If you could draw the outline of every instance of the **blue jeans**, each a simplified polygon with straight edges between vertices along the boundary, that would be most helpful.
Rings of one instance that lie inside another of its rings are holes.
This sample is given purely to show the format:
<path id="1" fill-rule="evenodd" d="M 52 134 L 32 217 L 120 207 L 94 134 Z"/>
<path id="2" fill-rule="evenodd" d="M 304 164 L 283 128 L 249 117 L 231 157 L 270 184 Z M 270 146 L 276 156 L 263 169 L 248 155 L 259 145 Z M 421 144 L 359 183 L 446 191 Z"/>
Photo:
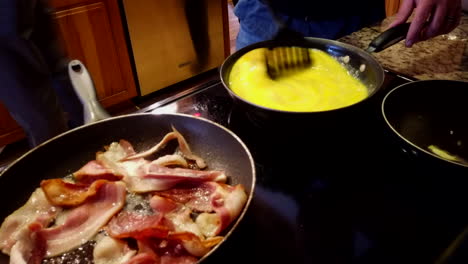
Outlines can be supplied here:
<path id="1" fill-rule="evenodd" d="M 70 127 L 82 125 L 82 107 L 71 86 L 67 69 L 67 59 L 57 46 L 56 35 L 52 28 L 52 22 L 40 0 L 0 0 L 0 102 L 4 104 L 14 118 L 27 134 L 30 145 L 34 146 L 66 130 Z"/>
<path id="2" fill-rule="evenodd" d="M 369 13 L 363 15 L 356 15 L 334 19 L 316 21 L 309 17 L 294 17 L 279 13 L 279 17 L 292 29 L 297 31 L 308 37 L 314 37 L 330 39 L 336 39 L 356 31 L 364 27 L 381 20 L 384 18 L 384 9 Z M 248 45 L 258 42 L 268 40 L 274 37 L 278 29 L 267 6 L 259 0 L 239 0 L 235 7 L 234 11 L 240 22 L 240 27 L 236 42 L 236 49 L 240 49 Z"/>

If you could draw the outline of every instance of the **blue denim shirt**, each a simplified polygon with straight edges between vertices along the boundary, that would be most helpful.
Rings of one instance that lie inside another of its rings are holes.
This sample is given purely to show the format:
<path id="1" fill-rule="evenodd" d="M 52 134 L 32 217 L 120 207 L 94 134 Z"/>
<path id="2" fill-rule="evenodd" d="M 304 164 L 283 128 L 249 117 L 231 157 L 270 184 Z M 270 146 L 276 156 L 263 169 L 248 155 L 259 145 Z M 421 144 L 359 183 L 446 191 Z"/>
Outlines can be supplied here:
<path id="1" fill-rule="evenodd" d="M 381 20 L 385 17 L 384 1 L 382 0 L 382 6 L 373 12 L 368 12 L 365 14 L 345 16 L 339 18 L 315 20 L 310 17 L 296 17 L 285 14 L 278 10 L 279 16 L 290 28 L 299 32 L 309 37 L 314 37 L 330 39 L 336 39 L 356 31 L 363 27 L 374 23 Z M 240 22 L 240 27 L 236 42 L 236 49 L 240 49 L 248 45 L 273 38 L 278 30 L 278 26 L 274 22 L 273 18 L 267 6 L 259 0 L 239 0 L 235 7 L 234 11 Z"/>

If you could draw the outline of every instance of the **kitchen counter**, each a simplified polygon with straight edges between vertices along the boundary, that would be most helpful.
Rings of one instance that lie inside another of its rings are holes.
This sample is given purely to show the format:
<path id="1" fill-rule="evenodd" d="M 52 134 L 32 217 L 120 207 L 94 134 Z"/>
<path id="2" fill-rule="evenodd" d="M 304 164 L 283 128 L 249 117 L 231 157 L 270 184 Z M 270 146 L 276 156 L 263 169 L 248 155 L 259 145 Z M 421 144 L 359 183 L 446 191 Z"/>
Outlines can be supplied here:
<path id="1" fill-rule="evenodd" d="M 464 13 L 459 26 L 448 34 L 442 35 L 429 40 L 417 43 L 410 48 L 405 47 L 404 40 L 378 53 L 373 54 L 377 60 L 381 63 L 384 68 L 407 76 L 422 80 L 433 79 L 444 79 L 468 81 L 468 13 Z M 371 27 L 364 28 L 340 39 L 341 42 L 348 43 L 363 49 L 367 48 L 368 44 L 380 33 L 381 33 L 393 18 L 387 18 L 379 24 Z"/>

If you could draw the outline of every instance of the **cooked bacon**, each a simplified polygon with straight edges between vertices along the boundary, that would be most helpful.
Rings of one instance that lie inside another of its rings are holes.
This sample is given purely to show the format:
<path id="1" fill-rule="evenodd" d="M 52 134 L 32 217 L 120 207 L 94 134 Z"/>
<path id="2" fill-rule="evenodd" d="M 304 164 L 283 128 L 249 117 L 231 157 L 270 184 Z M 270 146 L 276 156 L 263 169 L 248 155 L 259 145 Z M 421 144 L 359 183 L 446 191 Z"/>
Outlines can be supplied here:
<path id="1" fill-rule="evenodd" d="M 122 146 L 127 156 L 135 155 L 136 153 L 133 147 L 129 141 L 122 139 L 119 141 L 119 145 Z"/>
<path id="2" fill-rule="evenodd" d="M 186 168 L 189 166 L 187 162 L 181 155 L 177 154 L 172 154 L 174 155 L 166 155 L 159 158 L 152 162 L 155 164 L 162 166 L 177 166 Z"/>
<path id="3" fill-rule="evenodd" d="M 109 147 L 107 151 L 102 153 L 97 153 L 97 160 L 102 162 L 106 166 L 119 173 L 124 175 L 123 181 L 127 184 L 128 189 L 133 192 L 140 193 L 165 190 L 169 189 L 181 182 L 190 182 L 211 181 L 226 182 L 226 176 L 223 171 L 203 171 L 180 168 L 169 168 L 158 165 L 156 161 L 151 162 L 142 158 L 133 159 L 126 161 L 120 161 L 127 155 L 124 148 L 119 143 L 113 142 Z"/>
<path id="4" fill-rule="evenodd" d="M 192 264 L 198 262 L 197 258 L 190 256 L 188 252 L 182 247 L 182 245 L 174 240 L 172 241 L 152 239 L 143 239 L 138 241 L 139 253 L 128 263 L 135 264 Z"/>
<path id="5" fill-rule="evenodd" d="M 224 182 L 228 179 L 223 171 L 214 171 L 216 170 L 208 171 L 194 170 L 190 169 L 180 168 L 170 168 L 158 165 L 157 163 L 151 162 L 147 167 L 145 173 L 144 178 L 159 179 L 176 179 L 193 181 L 198 182 L 205 181 L 209 181 Z"/>
<path id="6" fill-rule="evenodd" d="M 202 183 L 198 184 L 191 184 L 183 185 L 173 188 L 169 190 L 156 192 L 157 195 L 168 198 L 176 202 L 181 203 L 190 208 L 197 211 L 202 212 L 210 212 L 214 211 L 211 199 L 212 194 L 216 191 L 218 185 L 209 183 Z"/>
<path id="7" fill-rule="evenodd" d="M 223 237 L 214 237 L 203 240 L 200 239 L 200 237 L 190 232 L 177 232 L 169 234 L 168 239 L 171 240 L 180 240 L 180 241 L 184 247 L 191 255 L 200 257 L 203 256 L 211 250 L 211 248 L 217 244 L 222 241 Z"/>
<path id="8" fill-rule="evenodd" d="M 80 183 L 76 184 L 64 181 L 61 179 L 51 179 L 49 180 L 43 180 L 40 185 L 45 194 L 47 198 L 53 205 L 57 206 L 61 206 L 68 207 L 77 206 L 83 203 L 87 199 L 95 195 L 100 187 L 104 185 L 108 180 L 98 180 L 94 182 L 90 185 Z"/>
<path id="9" fill-rule="evenodd" d="M 11 249 L 10 260 L 10 264 L 38 264 L 42 263 L 42 259 L 46 253 L 46 242 L 44 238 L 39 231 L 44 227 L 40 222 L 34 222 L 30 224 L 29 223 L 28 227 L 21 229 L 18 235 L 18 241 Z"/>
<path id="10" fill-rule="evenodd" d="M 198 260 L 195 257 L 187 255 L 183 256 L 177 256 L 163 255 L 161 258 L 161 264 L 192 264 L 197 263 Z"/>
<path id="11" fill-rule="evenodd" d="M 131 259 L 130 260 L 127 264 L 156 264 L 160 263 L 160 258 L 152 248 L 151 249 L 150 242 L 146 239 L 141 239 L 137 241 L 138 247 L 138 254 Z"/>
<path id="12" fill-rule="evenodd" d="M 211 197 L 213 206 L 216 213 L 220 216 L 222 225 L 221 226 L 217 233 L 218 234 L 223 230 L 229 226 L 240 214 L 244 206 L 247 201 L 247 195 L 244 188 L 241 184 L 234 186 L 224 184 L 212 183 L 206 183 L 209 184 L 216 184 L 217 188 Z"/>
<path id="13" fill-rule="evenodd" d="M 174 139 L 178 139 L 179 148 L 182 153 L 184 157 L 190 160 L 194 160 L 199 168 L 202 169 L 206 167 L 206 164 L 203 159 L 196 155 L 192 153 L 188 144 L 184 137 L 172 126 L 173 131 L 165 135 L 165 137 L 157 144 L 153 147 L 143 152 L 133 155 L 128 156 L 122 159 L 123 161 L 128 160 L 148 157 L 149 156 L 155 153 L 166 146 L 168 142 Z"/>
<path id="14" fill-rule="evenodd" d="M 222 231 L 222 227 L 223 225 L 222 220 L 219 214 L 215 213 L 200 213 L 195 220 L 195 222 L 199 229 L 201 233 L 204 237 L 213 237 L 217 235 Z"/>
<path id="15" fill-rule="evenodd" d="M 157 193 L 157 195 L 171 199 L 184 205 L 196 211 L 209 213 L 215 211 L 219 217 L 207 214 L 202 214 L 198 216 L 197 223 L 204 231 L 201 232 L 208 236 L 217 235 L 229 225 L 232 221 L 238 217 L 247 200 L 247 196 L 242 185 L 231 186 L 229 185 L 213 182 L 205 182 L 198 185 L 190 186 L 183 188 L 177 188 Z M 219 225 L 216 231 L 212 230 L 219 220 Z"/>
<path id="16" fill-rule="evenodd" d="M 151 198 L 150 205 L 156 211 L 154 215 L 141 214 L 134 212 L 123 211 L 111 220 L 107 227 L 107 231 L 109 235 L 115 238 L 134 238 L 139 241 L 151 238 L 156 238 L 180 241 L 184 248 L 194 256 L 202 256 L 207 252 L 223 238 L 215 237 L 205 239 L 198 225 L 192 220 L 191 215 L 192 211 L 187 207 L 181 204 L 178 204 L 171 200 L 156 195 Z M 147 259 L 139 253 L 134 259 Z"/>
<path id="17" fill-rule="evenodd" d="M 102 179 L 113 181 L 117 181 L 121 180 L 123 176 L 117 174 L 111 169 L 105 166 L 99 161 L 94 160 L 89 162 L 77 171 L 73 173 L 73 175 L 77 182 L 89 184 L 97 180 Z"/>
<path id="18" fill-rule="evenodd" d="M 41 188 L 37 188 L 33 193 L 25 204 L 7 217 L 2 224 L 0 228 L 0 248 L 4 254 L 9 254 L 12 247 L 17 243 L 18 237 L 23 230 L 24 229 L 28 229 L 28 226 L 33 223 L 38 223 L 44 226 L 46 226 L 53 221 L 55 216 L 62 210 L 50 204 Z"/>
<path id="19" fill-rule="evenodd" d="M 172 232 L 188 232 L 192 233 L 197 236 L 202 237 L 202 234 L 198 226 L 191 217 L 192 211 L 188 208 L 180 204 L 179 208 L 169 213 L 165 214 L 164 220 L 166 225 L 170 228 Z"/>
<path id="20" fill-rule="evenodd" d="M 160 260 L 160 258 L 153 253 L 147 252 L 143 253 L 140 253 L 130 259 L 126 264 L 157 264 L 161 263 Z"/>
<path id="21" fill-rule="evenodd" d="M 99 238 L 96 244 L 93 251 L 93 258 L 94 264 L 123 264 L 128 262 L 136 253 L 136 251 L 130 249 L 126 242 L 106 236 Z"/>
<path id="22" fill-rule="evenodd" d="M 162 218 L 163 218 L 162 214 L 148 215 L 135 212 L 123 211 L 120 213 L 110 221 L 106 228 L 107 231 L 110 236 L 116 238 L 127 238 L 132 237 L 138 239 L 149 237 L 158 237 L 163 238 L 167 237 L 168 232 L 168 228 L 164 226 L 161 222 Z"/>
<path id="23" fill-rule="evenodd" d="M 82 205 L 71 210 L 63 224 L 42 230 L 41 233 L 47 241 L 47 257 L 55 256 L 77 247 L 90 239 L 108 222 L 111 217 L 121 210 L 125 202 L 126 186 L 121 182 L 106 182 L 98 191 L 96 195 L 89 199 Z"/>
<path id="24" fill-rule="evenodd" d="M 240 185 L 233 187 L 222 183 L 228 179 L 223 171 L 205 171 L 192 169 L 206 167 L 204 160 L 192 153 L 185 139 L 174 127 L 172 132 L 166 134 L 162 141 L 148 150 L 137 154 L 131 144 L 127 141 L 114 142 L 105 147 L 105 151 L 96 153 L 96 160 L 90 161 L 74 173 L 75 184 L 61 179 L 44 180 L 25 205 L 7 218 L 0 228 L 0 249 L 11 256 L 10 263 L 17 264 L 39 264 L 46 258 L 58 256 L 83 244 L 91 246 L 90 238 L 96 241 L 93 251 L 93 261 L 97 264 L 189 264 L 194 263 L 224 239 L 218 234 L 224 229 L 239 215 L 247 199 L 244 189 Z M 179 145 L 178 153 L 160 157 L 153 161 L 144 159 L 165 147 L 169 141 L 176 139 Z M 127 241 L 137 240 L 138 251 L 131 249 Z M 131 192 L 128 198 L 128 205 L 122 210 L 125 204 L 127 188 Z M 144 196 L 137 193 L 151 192 L 152 196 Z M 70 210 L 59 211 L 63 207 L 70 207 Z M 54 225 L 49 227 L 53 220 Z"/>
<path id="25" fill-rule="evenodd" d="M 225 182 L 227 178 L 223 171 L 202 171 L 179 168 L 169 168 L 160 166 L 156 164 L 148 164 L 140 168 L 142 169 L 138 172 L 140 175 L 132 177 L 125 177 L 124 180 L 131 191 L 138 193 L 142 193 L 167 190 L 180 183 L 187 182 L 197 182 L 212 181 Z"/>
<path id="26" fill-rule="evenodd" d="M 171 200 L 155 195 L 151 198 L 150 203 L 151 207 L 157 212 L 164 211 L 164 223 L 171 231 L 166 238 L 169 240 L 180 240 L 180 242 L 188 252 L 195 256 L 202 256 L 208 252 L 212 247 L 222 240 L 220 237 L 205 239 L 203 233 L 203 232 L 198 223 L 194 222 L 191 216 L 192 210 L 179 203 L 177 207 L 173 206 L 168 206 Z M 219 220 L 219 224 L 211 229 L 218 230 L 221 225 Z M 216 232 L 212 231 L 210 232 L 214 234 Z M 169 209 L 174 208 L 173 211 Z"/>
<path id="27" fill-rule="evenodd" d="M 155 195 L 150 199 L 150 207 L 156 212 L 160 214 L 166 214 L 171 212 L 179 208 L 179 205 L 175 202 L 173 200 L 162 197 Z"/>

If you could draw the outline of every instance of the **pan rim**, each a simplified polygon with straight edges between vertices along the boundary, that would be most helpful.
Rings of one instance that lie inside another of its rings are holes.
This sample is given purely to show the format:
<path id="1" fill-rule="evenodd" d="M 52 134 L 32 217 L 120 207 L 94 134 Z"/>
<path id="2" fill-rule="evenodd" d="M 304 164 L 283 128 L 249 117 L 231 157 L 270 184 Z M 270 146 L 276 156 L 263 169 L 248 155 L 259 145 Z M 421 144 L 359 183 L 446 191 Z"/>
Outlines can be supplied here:
<path id="1" fill-rule="evenodd" d="M 388 103 L 389 98 L 400 90 L 405 88 L 414 89 L 418 87 L 417 84 L 420 83 L 425 83 L 432 82 L 430 83 L 439 82 L 444 82 L 444 83 L 448 82 L 468 85 L 468 82 L 464 81 L 452 80 L 418 80 L 399 85 L 388 92 L 384 97 L 381 104 L 381 113 L 388 128 L 390 128 L 392 132 L 405 142 L 412 147 L 425 154 L 433 157 L 444 162 L 448 162 L 457 166 L 460 167 L 468 168 L 468 164 L 461 163 L 457 162 L 447 159 L 445 159 L 419 146 L 411 141 L 405 137 L 399 132 L 398 132 L 390 122 L 387 117 L 385 107 Z"/>
<path id="2" fill-rule="evenodd" d="M 25 153 L 8 165 L 0 174 L 0 179 L 5 174 L 16 164 L 32 153 L 45 146 L 50 142 L 79 130 L 105 122 L 112 122 L 113 120 L 122 119 L 135 116 L 180 116 L 185 118 L 196 119 L 213 125 L 223 130 L 236 140 L 241 145 L 248 157 L 251 166 L 252 182 L 250 186 L 250 191 L 246 203 L 243 208 L 241 213 L 231 225 L 230 229 L 224 236 L 222 240 L 210 250 L 210 251 L 197 261 L 197 263 L 201 263 L 218 249 L 231 235 L 243 219 L 249 209 L 255 194 L 256 180 L 256 171 L 255 162 L 251 153 L 246 144 L 232 131 L 228 128 L 207 118 L 195 116 L 187 114 L 177 113 L 137 113 L 124 115 L 107 118 L 106 119 L 83 125 L 67 131 L 51 138 L 38 145 Z"/>

